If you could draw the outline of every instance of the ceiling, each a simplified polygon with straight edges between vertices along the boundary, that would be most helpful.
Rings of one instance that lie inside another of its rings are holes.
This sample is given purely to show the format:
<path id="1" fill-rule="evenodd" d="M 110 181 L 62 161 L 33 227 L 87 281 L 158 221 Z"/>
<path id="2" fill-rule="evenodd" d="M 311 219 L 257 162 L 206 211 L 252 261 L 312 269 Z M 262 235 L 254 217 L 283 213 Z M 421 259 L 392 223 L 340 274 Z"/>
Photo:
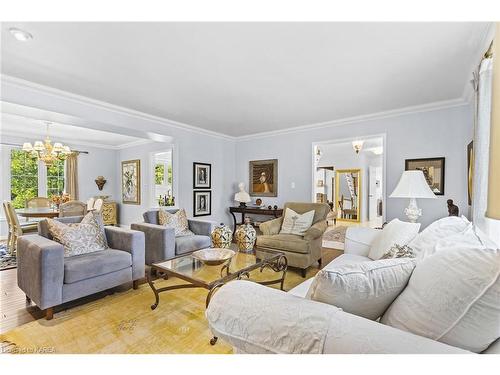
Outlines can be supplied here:
<path id="1" fill-rule="evenodd" d="M 34 82 L 231 136 L 240 136 L 324 122 L 407 107 L 461 98 L 470 78 L 473 65 L 478 60 L 489 23 L 163 23 L 20 23 L 2 23 L 1 49 L 2 73 Z M 7 31 L 9 27 L 17 27 L 30 32 L 34 38 L 28 42 L 18 42 Z"/>
<path id="2" fill-rule="evenodd" d="M 49 135 L 53 143 L 56 141 L 74 145 L 83 145 L 111 149 L 118 149 L 148 142 L 148 140 L 114 133 L 57 123 L 52 122 L 49 126 Z M 47 129 L 46 122 L 41 121 L 10 114 L 3 112 L 1 116 L 0 137 L 10 136 L 12 137 L 30 139 L 32 143 L 37 140 L 44 140 L 47 134 Z"/>

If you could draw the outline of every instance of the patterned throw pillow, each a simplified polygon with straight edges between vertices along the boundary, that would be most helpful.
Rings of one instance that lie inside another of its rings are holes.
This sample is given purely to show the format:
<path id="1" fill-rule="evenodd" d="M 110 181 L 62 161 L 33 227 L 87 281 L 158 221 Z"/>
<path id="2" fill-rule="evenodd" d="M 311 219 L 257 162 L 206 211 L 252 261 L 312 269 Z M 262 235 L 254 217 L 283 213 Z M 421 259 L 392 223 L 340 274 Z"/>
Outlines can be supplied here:
<path id="1" fill-rule="evenodd" d="M 315 211 L 313 210 L 307 212 L 303 214 L 299 214 L 293 210 L 287 207 L 284 217 L 280 234 L 293 234 L 303 236 L 307 230 L 311 227 L 314 217 Z"/>
<path id="2" fill-rule="evenodd" d="M 89 212 L 79 223 L 66 224 L 56 220 L 51 219 L 47 219 L 48 229 L 54 240 L 60 243 L 64 246 L 65 257 L 69 257 L 104 250 L 108 248 L 106 237 L 104 231 L 104 227 L 102 219 L 98 213 Z"/>
<path id="3" fill-rule="evenodd" d="M 402 245 L 394 244 L 395 245 L 380 258 L 381 259 L 403 258 L 415 258 L 416 256 L 414 250 L 410 247 L 406 245 L 400 246 Z"/>
<path id="4" fill-rule="evenodd" d="M 160 225 L 166 226 L 166 227 L 175 229 L 175 236 L 185 236 L 194 235 L 194 233 L 189 230 L 189 225 L 186 213 L 184 209 L 180 209 L 174 214 L 168 212 L 160 208 L 159 213 L 159 221 Z"/>

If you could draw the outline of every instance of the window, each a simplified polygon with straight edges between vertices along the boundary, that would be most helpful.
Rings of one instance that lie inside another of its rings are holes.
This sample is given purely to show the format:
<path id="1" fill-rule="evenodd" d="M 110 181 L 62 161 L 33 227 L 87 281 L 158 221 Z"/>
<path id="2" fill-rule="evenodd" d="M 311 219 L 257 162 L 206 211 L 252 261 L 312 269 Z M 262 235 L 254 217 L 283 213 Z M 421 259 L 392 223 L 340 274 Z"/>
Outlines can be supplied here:
<path id="1" fill-rule="evenodd" d="M 30 158 L 24 151 L 15 149 L 11 151 L 11 200 L 14 208 L 21 208 L 25 206 L 26 200 L 38 196 L 38 160 Z"/>
<path id="2" fill-rule="evenodd" d="M 47 167 L 47 197 L 51 197 L 54 195 L 61 195 L 64 191 L 65 182 L 64 173 L 64 160 L 60 160 L 55 162 L 51 165 Z"/>
<path id="3" fill-rule="evenodd" d="M 154 182 L 153 203 L 155 206 L 162 205 L 172 205 L 171 199 L 174 197 L 173 186 L 172 154 L 171 149 L 170 151 L 154 153 L 152 155 L 152 160 L 154 176 Z"/>
<path id="4" fill-rule="evenodd" d="M 10 167 L 11 171 L 10 188 L 11 186 L 11 198 L 14 208 L 24 208 L 27 200 L 39 196 L 43 196 L 50 197 L 54 195 L 59 195 L 64 192 L 65 182 L 64 172 L 66 163 L 62 160 L 46 167 L 44 163 L 32 158 L 24 151 L 17 149 L 12 149 L 10 153 L 11 159 Z"/>

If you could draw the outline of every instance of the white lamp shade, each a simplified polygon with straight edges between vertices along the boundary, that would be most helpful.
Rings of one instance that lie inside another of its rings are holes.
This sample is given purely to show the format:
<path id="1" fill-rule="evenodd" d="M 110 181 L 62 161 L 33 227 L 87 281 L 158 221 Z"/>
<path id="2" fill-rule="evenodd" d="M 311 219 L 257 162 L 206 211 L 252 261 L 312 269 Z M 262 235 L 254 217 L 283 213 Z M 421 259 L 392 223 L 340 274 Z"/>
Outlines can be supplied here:
<path id="1" fill-rule="evenodd" d="M 436 197 L 426 181 L 423 172 L 419 170 L 413 170 L 409 171 L 404 171 L 396 187 L 390 196 L 390 197 L 395 198 L 426 198 L 435 199 Z"/>
<path id="2" fill-rule="evenodd" d="M 39 141 L 36 141 L 34 145 L 34 149 L 38 151 L 40 151 L 44 150 L 44 146 L 43 142 Z"/>
<path id="3" fill-rule="evenodd" d="M 24 143 L 22 149 L 24 150 L 22 151 L 26 151 L 29 152 L 33 150 L 33 147 L 30 142 L 29 144 L 28 142 L 26 143 Z"/>
<path id="4" fill-rule="evenodd" d="M 53 151 L 58 152 L 59 152 L 63 151 L 63 147 L 61 143 L 56 142 L 53 147 Z"/>

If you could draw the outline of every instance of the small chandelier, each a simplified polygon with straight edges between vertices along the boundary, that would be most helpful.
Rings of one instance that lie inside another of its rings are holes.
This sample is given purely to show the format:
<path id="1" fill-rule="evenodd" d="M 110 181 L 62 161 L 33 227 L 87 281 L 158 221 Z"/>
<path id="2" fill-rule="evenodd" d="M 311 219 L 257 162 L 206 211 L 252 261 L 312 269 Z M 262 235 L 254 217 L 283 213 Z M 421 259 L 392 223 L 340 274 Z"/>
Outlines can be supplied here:
<path id="1" fill-rule="evenodd" d="M 72 152 L 68 146 L 65 146 L 58 142 L 57 142 L 52 145 L 49 136 L 49 128 L 50 122 L 46 122 L 47 132 L 46 138 L 44 142 L 40 141 L 36 141 L 33 146 L 28 142 L 23 144 L 22 150 L 28 153 L 30 157 L 35 158 L 41 160 L 48 166 L 52 165 L 56 161 L 65 159 L 67 155 L 71 154 Z"/>
<path id="2" fill-rule="evenodd" d="M 352 142 L 352 146 L 357 155 L 358 154 L 362 149 L 364 142 L 363 140 L 357 140 Z"/>

